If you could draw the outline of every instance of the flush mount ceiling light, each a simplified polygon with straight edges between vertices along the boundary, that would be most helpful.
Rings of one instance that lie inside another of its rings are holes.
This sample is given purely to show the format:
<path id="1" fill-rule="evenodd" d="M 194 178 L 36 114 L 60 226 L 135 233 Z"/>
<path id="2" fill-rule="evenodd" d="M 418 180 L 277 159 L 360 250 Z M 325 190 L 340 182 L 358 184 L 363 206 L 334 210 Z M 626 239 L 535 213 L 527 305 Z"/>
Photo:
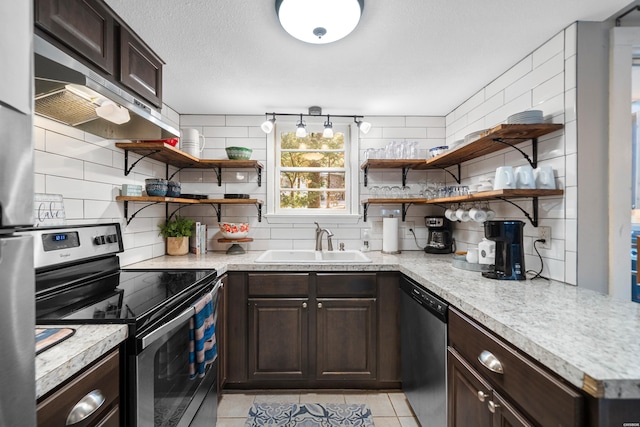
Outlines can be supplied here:
<path id="1" fill-rule="evenodd" d="M 276 0 L 275 6 L 281 25 L 291 36 L 304 42 L 316 44 L 326 44 L 342 39 L 353 31 L 358 24 L 364 7 L 364 0 Z"/>

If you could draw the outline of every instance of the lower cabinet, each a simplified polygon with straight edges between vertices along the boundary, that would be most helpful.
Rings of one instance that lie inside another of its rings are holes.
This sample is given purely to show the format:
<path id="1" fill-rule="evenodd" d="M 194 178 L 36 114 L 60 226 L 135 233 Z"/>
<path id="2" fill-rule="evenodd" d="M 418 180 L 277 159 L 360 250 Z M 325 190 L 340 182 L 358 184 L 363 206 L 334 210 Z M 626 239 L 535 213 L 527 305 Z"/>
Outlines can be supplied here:
<path id="1" fill-rule="evenodd" d="M 87 368 L 76 377 L 66 384 L 61 386 L 46 397 L 37 403 L 37 426 L 42 427 L 72 425 L 92 427 L 115 427 L 120 425 L 120 398 L 119 394 L 120 384 L 120 372 L 119 351 L 116 349 Z"/>
<path id="2" fill-rule="evenodd" d="M 487 427 L 498 426 L 503 427 L 510 426 L 517 427 L 534 426 L 524 416 L 517 411 L 490 386 L 488 382 L 453 349 L 448 348 L 448 374 L 449 388 L 448 392 L 449 410 L 449 426 L 466 426 Z"/>
<path id="3" fill-rule="evenodd" d="M 229 276 L 228 357 L 228 388 L 271 387 L 323 388 L 344 387 L 377 388 L 396 388 L 400 386 L 400 375 L 398 295 L 398 273 L 238 273 L 230 272 Z"/>
<path id="4" fill-rule="evenodd" d="M 585 401 L 580 392 L 549 371 L 519 352 L 509 343 L 478 324 L 463 313 L 451 306 L 449 313 L 448 384 L 449 416 L 449 426 L 549 426 L 577 427 L 585 425 Z"/>

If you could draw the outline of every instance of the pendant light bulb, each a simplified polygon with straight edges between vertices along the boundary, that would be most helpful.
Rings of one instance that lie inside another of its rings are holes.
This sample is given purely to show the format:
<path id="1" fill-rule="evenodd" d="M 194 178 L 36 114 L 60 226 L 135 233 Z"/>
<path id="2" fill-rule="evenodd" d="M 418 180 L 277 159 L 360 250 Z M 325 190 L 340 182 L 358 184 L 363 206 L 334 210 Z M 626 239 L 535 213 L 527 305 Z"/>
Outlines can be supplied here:
<path id="1" fill-rule="evenodd" d="M 261 128 L 264 133 L 269 134 L 273 130 L 274 124 L 276 120 L 275 118 L 275 114 L 274 113 L 272 119 L 267 119 L 261 124 Z"/>
<path id="2" fill-rule="evenodd" d="M 371 123 L 364 121 L 359 121 L 356 119 L 354 119 L 361 132 L 364 134 L 366 134 L 370 131 L 372 126 Z"/>
<path id="3" fill-rule="evenodd" d="M 303 138 L 307 136 L 306 125 L 306 124 L 302 119 L 302 114 L 300 114 L 300 120 L 297 124 L 296 137 Z"/>
<path id="4" fill-rule="evenodd" d="M 327 115 L 327 120 L 324 124 L 324 128 L 323 135 L 322 133 L 323 138 L 332 138 L 334 135 L 332 127 L 332 122 L 330 121 L 330 117 L 331 116 Z"/>

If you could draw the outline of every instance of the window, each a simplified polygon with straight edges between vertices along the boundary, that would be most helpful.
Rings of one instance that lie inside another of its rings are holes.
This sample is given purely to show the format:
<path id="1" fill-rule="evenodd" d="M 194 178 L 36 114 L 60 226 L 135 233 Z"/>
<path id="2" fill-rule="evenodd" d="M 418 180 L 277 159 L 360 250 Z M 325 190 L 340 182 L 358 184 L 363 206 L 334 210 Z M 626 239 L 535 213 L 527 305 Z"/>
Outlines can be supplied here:
<path id="1" fill-rule="evenodd" d="M 347 215 L 357 214 L 356 195 L 352 194 L 353 190 L 357 190 L 357 142 L 352 141 L 352 130 L 349 124 L 334 124 L 334 136 L 330 138 L 322 138 L 322 124 L 312 124 L 307 120 L 308 135 L 302 139 L 295 135 L 295 123 L 277 125 L 273 135 L 273 148 L 268 159 L 268 169 L 272 172 L 273 184 L 269 186 L 268 207 L 268 214 L 289 216 L 293 215 L 300 216 L 320 215 L 324 216 Z"/>

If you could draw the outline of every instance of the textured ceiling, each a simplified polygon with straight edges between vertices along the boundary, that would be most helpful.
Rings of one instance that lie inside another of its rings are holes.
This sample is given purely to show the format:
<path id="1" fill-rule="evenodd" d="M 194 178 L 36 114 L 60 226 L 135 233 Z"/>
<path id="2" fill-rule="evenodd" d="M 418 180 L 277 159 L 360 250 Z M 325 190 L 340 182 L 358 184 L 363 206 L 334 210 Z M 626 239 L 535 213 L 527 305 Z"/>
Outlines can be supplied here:
<path id="1" fill-rule="evenodd" d="M 630 5 L 628 0 L 400 0 L 393 1 L 367 0 L 360 24 L 352 34 L 337 42 L 325 45 L 306 44 L 290 37 L 279 24 L 275 10 L 275 0 L 107 0 L 108 4 L 151 46 L 166 63 L 164 78 L 164 102 L 181 114 L 262 114 L 266 111 L 289 112 L 305 112 L 310 105 L 322 106 L 325 113 L 377 115 L 444 115 L 574 21 L 604 21 Z"/>

